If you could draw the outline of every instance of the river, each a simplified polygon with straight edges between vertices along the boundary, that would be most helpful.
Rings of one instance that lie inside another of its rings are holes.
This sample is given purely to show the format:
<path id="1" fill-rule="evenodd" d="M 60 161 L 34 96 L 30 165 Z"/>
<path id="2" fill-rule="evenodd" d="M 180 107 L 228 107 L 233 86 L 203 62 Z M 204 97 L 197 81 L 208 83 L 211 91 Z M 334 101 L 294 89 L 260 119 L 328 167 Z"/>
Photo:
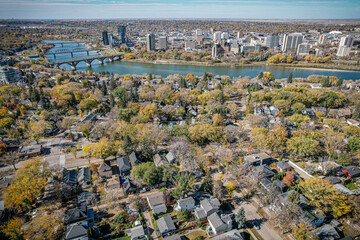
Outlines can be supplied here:
<path id="1" fill-rule="evenodd" d="M 148 63 L 130 62 L 118 61 L 111 63 L 106 63 L 103 65 L 99 65 L 98 61 L 94 60 L 91 68 L 87 68 L 85 62 L 80 62 L 77 66 L 77 70 L 97 72 L 97 73 L 106 72 L 123 75 L 126 74 L 154 74 L 164 77 L 175 74 L 186 75 L 190 73 L 198 76 L 202 76 L 204 72 L 210 72 L 216 75 L 226 75 L 231 77 L 248 76 L 252 78 L 258 76 L 260 72 L 272 72 L 276 78 L 287 78 L 290 72 L 292 72 L 295 79 L 297 77 L 306 78 L 311 75 L 320 75 L 341 77 L 345 80 L 356 80 L 360 79 L 360 71 L 347 71 L 320 69 L 288 67 L 266 66 L 243 66 L 239 67 L 217 66 L 190 65 L 176 64 L 158 64 Z M 86 52 L 73 53 L 73 58 L 69 53 L 59 54 L 56 55 L 56 59 L 54 59 L 52 55 L 47 55 L 50 61 L 62 61 L 72 59 L 78 59 L 88 57 Z M 67 49 L 72 50 L 78 48 L 86 48 L 84 43 L 80 43 L 79 47 L 77 43 L 65 44 L 62 46 L 56 43 L 61 41 L 46 41 L 54 44 L 56 46 L 49 51 L 53 52 L 57 50 Z M 89 56 L 99 56 L 97 52 L 90 51 Z M 70 70 L 72 70 L 68 64 L 65 64 L 60 66 Z"/>

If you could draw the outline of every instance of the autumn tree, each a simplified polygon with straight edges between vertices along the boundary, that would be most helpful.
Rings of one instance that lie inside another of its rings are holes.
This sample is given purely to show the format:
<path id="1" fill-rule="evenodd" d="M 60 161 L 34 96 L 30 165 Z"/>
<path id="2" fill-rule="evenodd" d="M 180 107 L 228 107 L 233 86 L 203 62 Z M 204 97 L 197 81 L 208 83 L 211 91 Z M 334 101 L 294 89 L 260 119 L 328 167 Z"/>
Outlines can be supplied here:
<path id="1" fill-rule="evenodd" d="M 26 208 L 31 208 L 31 206 L 34 202 L 47 183 L 48 172 L 45 167 L 45 163 L 37 158 L 24 163 L 22 167 L 17 170 L 16 175 L 12 184 L 4 190 L 4 196 L 5 206 L 8 208 L 13 208 L 19 210 L 23 210 Z"/>
<path id="2" fill-rule="evenodd" d="M 80 123 L 78 126 L 78 130 L 87 138 L 91 137 L 90 136 L 90 133 L 93 127 L 93 125 L 90 121 L 86 121 L 88 122 Z"/>
<path id="3" fill-rule="evenodd" d="M 46 215 L 39 216 L 35 218 L 31 221 L 29 226 L 25 232 L 24 235 L 27 239 L 60 239 L 65 228 L 63 224 L 61 219 L 57 219 L 50 215 L 44 214 Z"/>
<path id="4" fill-rule="evenodd" d="M 14 217 L 3 227 L 2 227 L 1 231 L 11 240 L 22 240 L 23 238 L 21 229 L 23 225 L 23 221 L 19 218 L 18 217 Z"/>
<path id="5" fill-rule="evenodd" d="M 323 179 L 315 177 L 301 181 L 299 185 L 303 188 L 303 195 L 310 200 L 309 205 L 313 206 L 322 211 L 326 213 L 331 213 L 336 217 L 340 217 L 350 212 L 352 207 L 348 203 L 348 199 L 346 195 L 335 190 L 334 186 L 327 181 Z"/>
<path id="6" fill-rule="evenodd" d="M 318 239 L 317 235 L 314 232 L 314 227 L 306 223 L 297 223 L 299 224 L 294 224 L 292 228 L 292 234 L 296 240 L 314 240 Z"/>
<path id="7" fill-rule="evenodd" d="M 5 162 L 9 165 L 12 165 L 15 171 L 16 169 L 17 171 L 16 164 L 18 159 L 18 155 L 15 151 L 13 152 L 9 152 L 5 154 L 4 158 Z"/>
<path id="8" fill-rule="evenodd" d="M 295 178 L 293 174 L 289 171 L 288 170 L 284 178 L 283 179 L 283 183 L 289 187 L 293 186 Z"/>
<path id="9" fill-rule="evenodd" d="M 28 137 L 33 139 L 38 143 L 41 137 L 45 136 L 45 134 L 47 129 L 51 129 L 51 125 L 47 122 L 43 120 L 39 120 L 41 121 L 31 122 L 30 123 L 30 129 L 28 130 L 27 135 Z"/>

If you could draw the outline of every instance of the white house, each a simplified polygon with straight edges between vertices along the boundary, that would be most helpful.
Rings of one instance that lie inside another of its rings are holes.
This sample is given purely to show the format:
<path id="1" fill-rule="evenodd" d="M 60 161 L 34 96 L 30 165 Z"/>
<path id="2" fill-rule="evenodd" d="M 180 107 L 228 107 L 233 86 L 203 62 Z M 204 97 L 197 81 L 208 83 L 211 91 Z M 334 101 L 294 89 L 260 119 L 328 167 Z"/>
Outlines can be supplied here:
<path id="1" fill-rule="evenodd" d="M 176 204 L 175 205 L 174 209 L 178 211 L 182 210 L 189 211 L 195 208 L 195 200 L 191 197 L 187 197 L 189 198 L 186 198 L 178 200 Z"/>

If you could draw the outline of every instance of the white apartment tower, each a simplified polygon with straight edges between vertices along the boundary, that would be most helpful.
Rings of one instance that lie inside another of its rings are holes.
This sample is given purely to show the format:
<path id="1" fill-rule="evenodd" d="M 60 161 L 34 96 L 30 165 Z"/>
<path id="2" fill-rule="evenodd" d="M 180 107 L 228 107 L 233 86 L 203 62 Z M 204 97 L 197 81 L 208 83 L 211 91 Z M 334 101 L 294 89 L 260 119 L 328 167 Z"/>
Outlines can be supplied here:
<path id="1" fill-rule="evenodd" d="M 294 33 L 292 34 L 285 34 L 283 38 L 282 47 L 282 52 L 286 52 L 290 50 L 290 49 L 297 50 L 298 46 L 302 43 L 303 37 L 300 33 Z"/>
<path id="2" fill-rule="evenodd" d="M 341 38 L 340 41 L 338 49 L 337 56 L 341 57 L 348 56 L 350 52 L 352 46 L 354 42 L 354 38 L 355 37 L 348 35 Z"/>

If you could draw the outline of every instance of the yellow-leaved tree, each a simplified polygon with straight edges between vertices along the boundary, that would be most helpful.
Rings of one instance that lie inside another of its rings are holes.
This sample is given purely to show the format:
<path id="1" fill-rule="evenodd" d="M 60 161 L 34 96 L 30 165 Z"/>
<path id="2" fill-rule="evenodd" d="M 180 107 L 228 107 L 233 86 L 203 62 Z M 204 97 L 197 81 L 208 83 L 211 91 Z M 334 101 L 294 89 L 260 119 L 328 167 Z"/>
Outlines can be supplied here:
<path id="1" fill-rule="evenodd" d="M 336 217 L 340 217 L 350 212 L 351 210 L 351 206 L 348 202 L 348 199 L 346 195 L 335 190 L 333 185 L 332 185 L 327 181 L 318 177 L 314 177 L 300 182 L 300 186 L 302 187 L 303 191 L 303 195 L 311 201 L 308 204 L 315 207 L 319 210 L 325 213 L 330 213 Z"/>
<path id="2" fill-rule="evenodd" d="M 38 158 L 35 158 L 24 163 L 22 167 L 17 170 L 16 175 L 12 184 L 4 189 L 3 195 L 6 207 L 15 209 L 19 211 L 23 210 L 27 208 L 31 208 L 31 206 L 39 195 L 42 190 L 47 184 L 48 171 L 46 169 L 46 163 Z"/>

